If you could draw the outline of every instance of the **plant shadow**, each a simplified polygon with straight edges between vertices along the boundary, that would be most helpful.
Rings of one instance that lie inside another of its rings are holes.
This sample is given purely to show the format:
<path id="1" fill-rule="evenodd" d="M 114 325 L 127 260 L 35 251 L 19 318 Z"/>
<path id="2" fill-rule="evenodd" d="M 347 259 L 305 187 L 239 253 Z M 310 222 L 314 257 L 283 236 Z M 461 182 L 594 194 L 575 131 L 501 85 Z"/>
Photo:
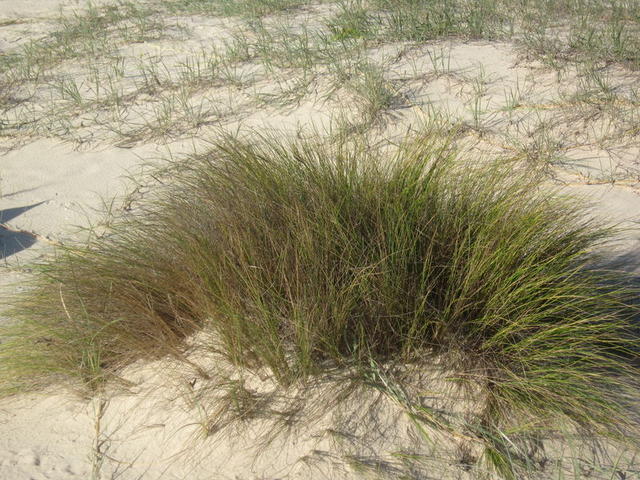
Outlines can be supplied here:
<path id="1" fill-rule="evenodd" d="M 34 245 L 37 241 L 35 236 L 25 232 L 12 230 L 3 225 L 0 225 L 0 260 L 20 252 Z M 0 210 L 0 224 L 3 224 L 40 205 L 45 202 L 40 202 L 29 205 Z"/>
<path id="2" fill-rule="evenodd" d="M 20 252 L 30 247 L 35 244 L 37 240 L 34 236 L 21 232 L 15 232 L 0 226 L 0 259 L 3 259 Z"/>

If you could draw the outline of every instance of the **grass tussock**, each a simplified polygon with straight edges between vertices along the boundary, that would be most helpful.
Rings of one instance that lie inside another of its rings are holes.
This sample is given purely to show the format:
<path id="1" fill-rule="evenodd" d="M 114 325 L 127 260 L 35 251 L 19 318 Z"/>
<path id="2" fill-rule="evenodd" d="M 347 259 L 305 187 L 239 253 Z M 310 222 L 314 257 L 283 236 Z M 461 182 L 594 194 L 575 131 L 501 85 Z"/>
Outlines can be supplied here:
<path id="1" fill-rule="evenodd" d="M 171 1 L 158 2 L 158 5 L 172 13 L 187 14 L 238 16 L 256 18 L 285 11 L 299 8 L 310 3 L 308 0 L 243 0 L 239 1 L 235 0 L 169 0 Z"/>
<path id="2" fill-rule="evenodd" d="M 590 219 L 579 204 L 540 187 L 540 178 L 509 163 L 465 161 L 450 143 L 425 137 L 407 143 L 392 155 L 355 146 L 263 140 L 253 143 L 226 138 L 205 154 L 193 155 L 172 170 L 172 182 L 133 214 L 116 220 L 110 232 L 83 245 L 59 251 L 55 258 L 41 265 L 29 289 L 14 301 L 11 326 L 3 328 L 0 349 L 0 382 L 4 391 L 78 380 L 96 385 L 136 359 L 170 356 L 184 358 L 186 339 L 203 330 L 213 339 L 207 348 L 240 368 L 270 373 L 283 387 L 336 368 L 370 372 L 372 365 L 428 365 L 445 359 L 458 380 L 480 389 L 482 407 L 476 430 L 493 437 L 489 426 L 504 426 L 523 416 L 528 429 L 545 431 L 563 420 L 597 433 L 635 435 L 627 403 L 635 388 L 639 368 L 633 362 L 638 343 L 630 324 L 637 310 L 629 304 L 634 291 L 619 273 L 595 269 L 596 255 L 613 232 Z"/>

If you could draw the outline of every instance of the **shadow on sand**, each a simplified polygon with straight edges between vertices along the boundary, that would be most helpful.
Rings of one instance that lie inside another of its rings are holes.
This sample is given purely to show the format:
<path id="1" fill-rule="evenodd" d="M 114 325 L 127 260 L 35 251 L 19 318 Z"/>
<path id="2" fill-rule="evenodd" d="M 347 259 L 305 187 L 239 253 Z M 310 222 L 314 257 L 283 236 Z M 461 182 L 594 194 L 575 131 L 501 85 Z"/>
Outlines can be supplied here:
<path id="1" fill-rule="evenodd" d="M 0 260 L 20 252 L 30 247 L 37 242 L 35 236 L 22 232 L 10 230 L 0 225 Z M 0 210 L 0 223 L 5 223 L 34 208 L 45 202 L 39 202 L 31 205 Z"/>

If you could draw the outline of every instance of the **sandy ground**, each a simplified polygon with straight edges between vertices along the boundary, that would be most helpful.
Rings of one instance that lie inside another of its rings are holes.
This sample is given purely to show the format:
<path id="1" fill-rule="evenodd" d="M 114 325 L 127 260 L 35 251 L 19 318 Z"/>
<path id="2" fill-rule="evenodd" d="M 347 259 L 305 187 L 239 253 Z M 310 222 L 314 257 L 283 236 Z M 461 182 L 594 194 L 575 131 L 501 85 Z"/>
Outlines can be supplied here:
<path id="1" fill-rule="evenodd" d="M 336 455 L 331 439 L 327 438 L 328 424 L 321 423 L 267 447 L 255 460 L 257 430 L 202 441 L 202 426 L 198 416 L 207 410 L 207 405 L 197 405 L 195 393 L 186 395 L 156 372 L 163 370 L 158 365 L 133 368 L 131 375 L 141 380 L 137 395 L 118 395 L 101 404 L 99 400 L 84 402 L 60 395 L 20 396 L 0 401 L 0 479 L 17 480 L 110 478 L 115 479 L 227 479 L 362 478 L 362 471 Z M 76 145 L 44 136 L 29 139 L 0 158 L 0 235 L 0 284 L 10 292 L 19 288 L 26 264 L 49 250 L 51 245 L 78 235 L 77 228 L 100 221 L 104 201 L 125 193 L 127 184 L 122 175 L 137 171 L 144 161 L 163 155 L 169 147 L 175 154 L 193 148 L 190 138 L 168 144 L 153 139 L 128 148 L 101 144 L 78 149 Z M 395 64 L 391 74 L 401 77 L 411 71 L 416 75 L 406 90 L 409 102 L 394 109 L 382 136 L 397 136 L 418 124 L 433 106 L 468 117 L 468 83 L 463 79 L 481 70 L 487 79 L 486 101 L 498 111 L 504 101 L 504 90 L 529 82 L 529 101 L 550 102 L 558 93 L 553 73 L 521 63 L 510 44 L 450 43 L 451 65 L 461 76 L 428 76 L 432 69 L 428 57 L 419 51 L 406 64 Z M 640 159 L 637 148 L 631 146 L 616 157 L 615 164 L 598 146 L 569 149 L 567 155 L 579 160 L 580 167 L 555 172 L 568 189 L 593 203 L 595 214 L 630 227 L 617 253 L 625 268 L 640 271 L 640 184 L 636 173 L 619 180 L 601 180 L 605 174 L 640 171 Z M 20 22 L 0 28 L 0 50 L 9 51 L 29 38 L 36 39 L 51 28 L 49 20 L 55 17 L 61 7 L 78 7 L 78 1 L 50 0 L 0 0 L 0 19 L 16 19 Z M 240 120 L 232 118 L 224 127 L 270 127 L 293 129 L 312 125 L 326 130 L 336 112 L 336 101 L 319 102 L 310 97 L 294 108 L 254 107 Z M 166 41 L 144 44 L 132 48 L 163 52 L 175 57 L 223 35 L 218 21 L 195 18 L 192 44 Z M 398 478 L 401 468 L 390 461 L 384 464 L 370 464 L 369 478 Z M 378 451 L 390 452 L 392 447 L 378 437 Z M 393 439 L 396 445 L 411 444 L 411 437 Z M 361 445 L 352 451 L 366 458 L 367 447 Z M 470 478 L 462 468 L 450 478 Z M 481 142 L 478 149 L 491 150 L 491 142 Z M 438 473 L 410 478 L 442 478 Z M 381 59 L 390 53 L 382 51 L 372 53 Z M 391 423 L 398 421 L 391 413 L 387 420 Z M 496 116 L 495 122 L 508 122 L 503 117 Z M 131 50 L 128 55 L 140 55 L 140 51 Z M 206 128 L 197 135 L 206 138 Z"/>

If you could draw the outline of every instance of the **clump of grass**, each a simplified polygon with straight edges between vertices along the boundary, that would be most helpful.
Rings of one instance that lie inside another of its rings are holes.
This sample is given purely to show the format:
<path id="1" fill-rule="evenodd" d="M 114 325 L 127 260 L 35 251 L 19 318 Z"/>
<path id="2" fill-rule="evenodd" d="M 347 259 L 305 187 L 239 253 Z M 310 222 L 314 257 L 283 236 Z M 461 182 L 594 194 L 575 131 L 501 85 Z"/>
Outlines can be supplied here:
<path id="1" fill-rule="evenodd" d="M 157 2 L 159 7 L 173 13 L 184 14 L 219 15 L 230 16 L 242 16 L 253 18 L 264 16 L 298 8 L 309 3 L 309 0 L 171 0 L 167 1 Z"/>
<path id="2" fill-rule="evenodd" d="M 366 9 L 362 1 L 339 2 L 339 10 L 329 22 L 328 26 L 333 38 L 339 41 L 343 41 L 351 39 L 366 38 L 373 34 L 374 23 L 372 19 L 370 9 Z"/>
<path id="3" fill-rule="evenodd" d="M 631 393 L 637 392 L 638 366 L 631 361 L 639 344 L 629 322 L 638 311 L 629 304 L 632 290 L 620 274 L 595 269 L 596 254 L 613 232 L 587 217 L 579 203 L 540 188 L 540 178 L 509 163 L 465 161 L 450 143 L 427 136 L 405 144 L 394 154 L 352 146 L 263 139 L 255 143 L 226 138 L 206 153 L 192 156 L 171 171 L 173 182 L 137 211 L 115 221 L 109 234 L 59 252 L 57 257 L 42 264 L 29 289 L 16 300 L 0 351 L 0 382 L 4 390 L 79 379 L 94 385 L 117 375 L 121 368 L 138 359 L 170 356 L 184 359 L 187 341 L 196 332 L 207 331 L 208 349 L 239 368 L 269 373 L 283 388 L 336 368 L 368 372 L 374 365 L 414 365 L 420 368 L 445 360 L 457 379 L 483 392 L 474 399 L 481 407 L 472 430 L 492 444 L 505 437 L 510 445 L 523 431 L 544 432 L 564 422 L 598 434 L 638 434 L 628 410 Z M 492 445 L 502 473 L 507 453 Z M 523 418 L 520 428 L 499 431 Z"/>
<path id="4" fill-rule="evenodd" d="M 511 19 L 501 11 L 500 2 L 491 0 L 468 1 L 464 0 L 454 1 L 421 2 L 413 0 L 372 0 L 367 2 L 374 8 L 385 14 L 382 22 L 388 35 L 395 39 L 415 41 L 424 41 L 438 38 L 454 36 L 473 38 L 496 38 L 511 29 Z"/>
<path id="5" fill-rule="evenodd" d="M 384 78 L 384 68 L 374 62 L 365 61 L 348 66 L 345 71 L 338 74 L 338 76 L 350 76 L 349 80 L 343 85 L 359 99 L 357 103 L 360 107 L 362 120 L 361 121 L 363 125 L 372 125 L 388 110 L 392 108 L 395 104 L 402 104 L 403 98 L 394 87 L 391 82 Z M 341 65 L 337 68 L 344 68 Z"/>

